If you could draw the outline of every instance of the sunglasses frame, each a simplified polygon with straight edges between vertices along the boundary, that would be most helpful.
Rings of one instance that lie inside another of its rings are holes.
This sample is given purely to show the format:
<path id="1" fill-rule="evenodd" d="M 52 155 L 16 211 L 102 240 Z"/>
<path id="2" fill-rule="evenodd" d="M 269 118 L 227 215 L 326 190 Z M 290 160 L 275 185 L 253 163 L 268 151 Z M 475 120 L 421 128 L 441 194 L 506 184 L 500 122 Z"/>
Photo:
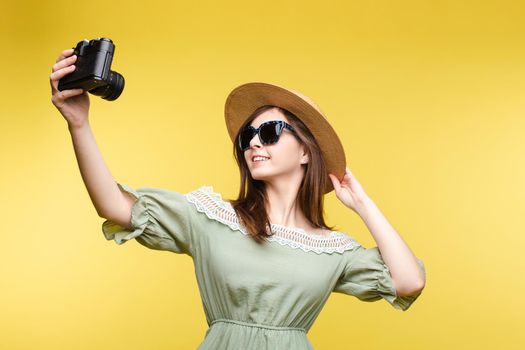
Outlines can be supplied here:
<path id="1" fill-rule="evenodd" d="M 250 148 L 249 144 L 253 138 L 257 135 L 259 139 L 263 145 L 267 145 L 276 144 L 279 140 L 281 136 L 283 131 L 285 128 L 291 131 L 291 132 L 295 132 L 294 128 L 286 122 L 282 120 L 270 120 L 272 121 L 267 121 L 261 124 L 258 128 L 254 128 L 253 126 L 249 125 L 245 126 L 239 134 L 238 140 L 238 144 L 241 151 L 245 151 Z M 277 135 L 277 140 L 274 142 L 266 142 L 261 138 L 260 131 L 263 126 L 269 125 L 270 124 L 274 124 L 279 126 L 276 133 Z M 248 147 L 243 148 L 241 138 L 246 129 L 252 130 L 252 135 L 248 143 Z"/>

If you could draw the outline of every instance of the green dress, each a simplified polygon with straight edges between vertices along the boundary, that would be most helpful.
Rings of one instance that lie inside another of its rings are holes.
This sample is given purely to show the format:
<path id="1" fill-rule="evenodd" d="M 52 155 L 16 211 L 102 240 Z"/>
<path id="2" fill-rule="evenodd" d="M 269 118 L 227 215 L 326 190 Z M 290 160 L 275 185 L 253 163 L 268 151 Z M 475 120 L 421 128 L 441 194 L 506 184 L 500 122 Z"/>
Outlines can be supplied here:
<path id="1" fill-rule="evenodd" d="M 262 244 L 253 240 L 239 221 L 230 203 L 225 200 L 209 186 L 204 186 L 185 194 L 158 188 L 140 188 L 136 190 L 124 184 L 118 184 L 120 189 L 131 194 L 137 199 L 132 208 L 132 231 L 108 220 L 102 224 L 102 230 L 106 238 L 120 244 L 132 239 L 151 249 L 164 250 L 191 256 L 195 267 L 196 277 L 208 325 L 205 338 L 199 346 L 199 350 L 247 349 L 304 350 L 313 348 L 306 335 L 332 292 L 343 293 L 370 302 L 384 298 L 395 308 L 406 311 L 420 294 L 398 297 L 387 266 L 384 262 L 377 247 L 366 249 L 345 233 L 333 231 L 329 236 L 314 235 L 301 229 L 272 224 L 273 235 Z M 418 259 L 419 265 L 425 271 L 422 261 Z"/>

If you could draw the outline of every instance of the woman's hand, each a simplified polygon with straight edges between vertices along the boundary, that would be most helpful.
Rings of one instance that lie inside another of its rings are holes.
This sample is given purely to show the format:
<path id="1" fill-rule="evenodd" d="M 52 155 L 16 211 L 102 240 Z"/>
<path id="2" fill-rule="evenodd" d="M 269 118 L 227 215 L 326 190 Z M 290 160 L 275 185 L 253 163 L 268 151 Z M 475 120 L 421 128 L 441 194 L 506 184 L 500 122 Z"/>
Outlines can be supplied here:
<path id="1" fill-rule="evenodd" d="M 342 181 L 339 181 L 337 177 L 332 174 L 328 174 L 331 180 L 337 197 L 343 204 L 354 211 L 359 214 L 361 209 L 366 205 L 366 201 L 370 199 L 360 184 L 355 177 L 347 167 L 346 171 Z"/>
<path id="2" fill-rule="evenodd" d="M 88 92 L 81 89 L 77 89 L 58 91 L 58 81 L 68 74 L 72 73 L 75 69 L 76 55 L 72 55 L 74 51 L 73 49 L 67 49 L 61 53 L 52 68 L 52 73 L 50 76 L 50 81 L 52 93 L 52 102 L 67 121 L 69 127 L 80 127 L 85 125 L 88 121 L 89 101 Z"/>

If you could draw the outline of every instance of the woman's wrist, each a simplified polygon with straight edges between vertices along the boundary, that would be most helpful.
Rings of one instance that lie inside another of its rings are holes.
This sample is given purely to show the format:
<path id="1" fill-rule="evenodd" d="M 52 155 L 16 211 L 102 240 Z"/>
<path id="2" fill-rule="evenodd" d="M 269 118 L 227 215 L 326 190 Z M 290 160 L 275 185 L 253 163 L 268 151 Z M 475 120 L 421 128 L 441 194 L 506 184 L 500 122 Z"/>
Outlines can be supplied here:
<path id="1" fill-rule="evenodd" d="M 68 129 L 70 132 L 71 133 L 76 133 L 81 132 L 86 129 L 89 129 L 90 126 L 88 121 L 86 119 L 86 121 L 79 124 L 73 123 L 68 123 Z"/>
<path id="2" fill-rule="evenodd" d="M 370 213 L 377 209 L 377 207 L 373 201 L 373 200 L 368 197 L 366 197 L 361 200 L 360 200 L 358 205 L 357 206 L 356 211 L 361 218 L 366 221 Z"/>

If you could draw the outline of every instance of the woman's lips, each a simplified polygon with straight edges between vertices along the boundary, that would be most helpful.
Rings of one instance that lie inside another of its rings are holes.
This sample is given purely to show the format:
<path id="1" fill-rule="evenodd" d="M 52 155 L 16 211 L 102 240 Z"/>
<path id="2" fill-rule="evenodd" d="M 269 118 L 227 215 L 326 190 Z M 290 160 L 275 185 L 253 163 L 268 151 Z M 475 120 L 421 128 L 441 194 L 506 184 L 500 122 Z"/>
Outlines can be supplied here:
<path id="1" fill-rule="evenodd" d="M 270 158 L 269 157 L 259 156 L 256 156 L 252 157 L 252 164 L 254 165 L 258 165 L 265 162 L 269 161 Z M 261 157 L 265 159 L 266 160 L 261 160 Z M 254 159 L 258 158 L 257 159 L 257 160 Z"/>

